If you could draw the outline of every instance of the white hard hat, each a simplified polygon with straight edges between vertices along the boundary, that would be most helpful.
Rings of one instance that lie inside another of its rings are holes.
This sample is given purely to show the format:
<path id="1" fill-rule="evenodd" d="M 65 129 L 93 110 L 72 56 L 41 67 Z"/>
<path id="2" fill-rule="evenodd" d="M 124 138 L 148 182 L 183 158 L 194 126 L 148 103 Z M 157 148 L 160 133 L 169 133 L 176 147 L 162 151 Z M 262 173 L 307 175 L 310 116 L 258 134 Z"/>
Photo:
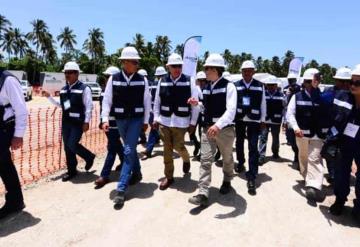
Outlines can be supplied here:
<path id="1" fill-rule="evenodd" d="M 333 77 L 334 79 L 345 80 L 351 80 L 351 78 L 352 72 L 350 68 L 344 67 L 340 67 L 342 68 L 339 68 L 336 72 L 335 76 Z"/>
<path id="2" fill-rule="evenodd" d="M 107 68 L 103 73 L 105 75 L 112 75 L 116 74 L 120 72 L 119 68 L 118 68 L 114 66 L 111 66 Z"/>
<path id="3" fill-rule="evenodd" d="M 122 50 L 121 55 L 119 59 L 124 60 L 139 60 L 141 59 L 139 55 L 137 50 L 133 47 L 129 46 L 130 47 L 126 47 Z"/>
<path id="4" fill-rule="evenodd" d="M 224 71 L 222 74 L 223 77 L 227 77 L 231 76 L 230 72 L 228 71 Z"/>
<path id="5" fill-rule="evenodd" d="M 196 80 L 202 79 L 206 79 L 206 75 L 203 71 L 199 71 L 196 75 Z"/>
<path id="6" fill-rule="evenodd" d="M 279 81 L 277 77 L 273 76 L 270 76 L 265 79 L 264 80 L 264 84 L 274 84 L 278 85 Z"/>
<path id="7" fill-rule="evenodd" d="M 254 65 L 253 61 L 249 60 L 247 60 L 243 62 L 241 68 L 241 70 L 246 69 L 256 69 L 255 64 Z"/>
<path id="8" fill-rule="evenodd" d="M 288 77 L 287 75 L 287 79 L 297 79 L 298 77 L 298 75 L 292 72 L 289 72 Z"/>
<path id="9" fill-rule="evenodd" d="M 62 72 L 69 71 L 76 71 L 81 72 L 81 71 L 78 64 L 76 62 L 72 61 L 68 62 L 64 65 L 64 68 Z"/>
<path id="10" fill-rule="evenodd" d="M 166 66 L 173 65 L 183 65 L 183 61 L 180 55 L 175 53 L 173 53 L 168 57 L 168 61 L 166 65 Z"/>
<path id="11" fill-rule="evenodd" d="M 226 67 L 224 58 L 219 54 L 215 53 L 213 53 L 209 55 L 205 62 L 204 67 L 220 67 L 224 68 Z"/>
<path id="12" fill-rule="evenodd" d="M 354 70 L 351 72 L 351 75 L 355 75 L 360 76 L 360 64 L 356 65 Z"/>
<path id="13" fill-rule="evenodd" d="M 312 80 L 314 79 L 314 75 L 320 72 L 319 71 L 319 70 L 315 68 L 310 68 L 306 70 L 305 71 L 303 75 L 303 80 Z"/>
<path id="14" fill-rule="evenodd" d="M 148 74 L 146 70 L 145 69 L 142 69 L 138 70 L 138 73 L 143 76 L 148 76 Z"/>
<path id="15" fill-rule="evenodd" d="M 164 67 L 160 66 L 158 67 L 157 67 L 155 72 L 155 76 L 160 76 L 168 74 L 167 73 Z"/>

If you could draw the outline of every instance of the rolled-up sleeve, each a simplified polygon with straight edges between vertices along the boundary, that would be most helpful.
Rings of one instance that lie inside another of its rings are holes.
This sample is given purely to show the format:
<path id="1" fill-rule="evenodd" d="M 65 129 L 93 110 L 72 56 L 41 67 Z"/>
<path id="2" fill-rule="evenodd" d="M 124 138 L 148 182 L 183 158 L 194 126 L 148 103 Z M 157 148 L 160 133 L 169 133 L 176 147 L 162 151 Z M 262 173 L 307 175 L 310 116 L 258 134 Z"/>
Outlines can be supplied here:
<path id="1" fill-rule="evenodd" d="M 153 109 L 154 117 L 154 121 L 159 122 L 160 122 L 160 97 L 159 92 L 160 90 L 161 78 L 158 83 L 155 95 L 155 97 Z"/>
<path id="2" fill-rule="evenodd" d="M 23 137 L 25 133 L 27 122 L 28 113 L 21 86 L 19 82 L 14 78 L 12 77 L 8 77 L 4 83 L 3 88 L 6 92 L 6 94 L 14 112 L 15 118 L 15 129 L 14 136 L 17 137 Z"/>
<path id="3" fill-rule="evenodd" d="M 112 76 L 110 76 L 106 85 L 106 87 L 104 93 L 102 104 L 102 114 L 101 119 L 102 117 L 103 122 L 108 122 L 109 120 L 110 108 L 111 110 L 112 104 L 112 98 L 113 94 L 112 89 Z"/>
<path id="4" fill-rule="evenodd" d="M 297 123 L 295 114 L 296 112 L 296 102 L 295 98 L 297 97 L 292 97 L 289 103 L 287 108 L 286 119 L 291 128 L 295 130 L 299 130 L 300 129 Z"/>
<path id="5" fill-rule="evenodd" d="M 227 87 L 226 100 L 226 110 L 222 116 L 220 118 L 215 124 L 219 129 L 221 129 L 229 125 L 233 124 L 234 118 L 235 118 L 237 102 L 237 93 L 235 85 L 232 83 L 228 83 Z"/>
<path id="6" fill-rule="evenodd" d="M 89 123 L 91 119 L 92 115 L 93 103 L 92 99 L 92 95 L 90 87 L 86 87 L 83 94 L 83 103 L 85 107 L 85 123 Z"/>
<path id="7" fill-rule="evenodd" d="M 261 105 L 261 122 L 263 122 L 263 124 L 266 120 L 267 108 L 266 101 L 266 97 L 265 90 L 264 88 L 263 93 Z"/>
<path id="8" fill-rule="evenodd" d="M 151 95 L 149 90 L 148 81 L 147 79 L 143 80 L 145 81 L 144 100 L 144 103 L 143 101 L 144 107 L 144 124 L 148 124 L 150 115 L 151 107 Z"/>
<path id="9" fill-rule="evenodd" d="M 190 125 L 196 126 L 195 125 L 197 124 L 198 118 L 200 112 L 200 108 L 196 106 L 191 106 L 191 114 Z M 194 82 L 191 82 L 191 97 L 197 100 L 199 99 L 199 91 Z"/>

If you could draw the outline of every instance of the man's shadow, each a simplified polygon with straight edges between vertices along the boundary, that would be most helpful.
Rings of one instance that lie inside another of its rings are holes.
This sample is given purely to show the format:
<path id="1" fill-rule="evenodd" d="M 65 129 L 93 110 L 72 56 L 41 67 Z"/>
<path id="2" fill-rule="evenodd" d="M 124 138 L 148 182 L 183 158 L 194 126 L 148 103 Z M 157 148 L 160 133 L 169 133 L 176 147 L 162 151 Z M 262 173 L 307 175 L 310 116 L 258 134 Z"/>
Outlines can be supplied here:
<path id="1" fill-rule="evenodd" d="M 142 199 L 146 199 L 151 197 L 154 195 L 154 191 L 158 188 L 158 185 L 155 183 L 145 183 L 141 182 L 137 184 L 132 186 L 129 186 L 127 191 L 125 195 L 125 200 L 128 201 L 135 198 Z M 110 193 L 109 197 L 112 201 L 118 192 L 116 190 L 112 190 Z"/>
<path id="2" fill-rule="evenodd" d="M 38 224 L 41 220 L 40 218 L 37 218 L 33 216 L 28 212 L 24 211 L 21 212 L 13 215 L 11 215 L 6 218 L 2 220 L 0 220 L 0 238 L 5 237 L 12 234 L 22 230 L 26 228 L 28 228 Z"/>
<path id="3" fill-rule="evenodd" d="M 259 188 L 260 188 L 262 184 L 267 182 L 272 181 L 272 177 L 265 173 L 260 173 L 259 175 L 258 173 L 256 180 L 255 179 L 256 187 Z M 246 178 L 246 174 L 247 173 L 243 172 L 239 174 L 237 174 L 237 176 L 246 181 L 249 179 Z"/>
<path id="4" fill-rule="evenodd" d="M 348 206 L 345 206 L 342 215 L 338 216 L 336 216 L 332 215 L 329 211 L 329 207 L 328 206 L 320 205 L 319 207 L 320 211 L 327 220 L 330 226 L 332 226 L 332 222 L 345 226 L 352 227 L 360 227 L 360 223 L 356 222 L 354 218 L 351 214 L 352 208 Z"/>
<path id="5" fill-rule="evenodd" d="M 95 175 L 96 170 L 91 170 L 93 171 L 86 172 L 82 171 L 78 171 L 78 173 L 75 177 L 68 181 L 74 184 L 80 184 L 91 183 L 95 181 L 98 177 L 99 176 Z M 57 181 L 62 179 L 65 175 L 65 173 L 52 178 L 51 177 L 51 181 Z"/>
<path id="6" fill-rule="evenodd" d="M 198 181 L 192 180 L 191 177 L 191 173 L 187 173 L 182 177 L 176 177 L 174 178 L 175 182 L 168 188 L 171 189 L 175 189 L 184 193 L 192 193 L 196 190 L 198 185 Z M 158 180 L 161 180 L 165 178 L 162 178 Z"/>
<path id="7" fill-rule="evenodd" d="M 232 187 L 231 190 L 228 194 L 224 195 L 223 195 L 219 193 L 219 189 L 212 187 L 211 187 L 209 191 L 210 198 L 209 199 L 209 203 L 208 207 L 198 206 L 190 210 L 190 214 L 193 215 L 199 215 L 201 212 L 215 203 L 217 203 L 225 207 L 229 207 L 234 208 L 230 213 L 220 214 L 215 215 L 215 218 L 220 219 L 234 218 L 245 213 L 247 207 L 247 203 L 245 199 L 243 197 L 236 193 L 236 192 Z"/>

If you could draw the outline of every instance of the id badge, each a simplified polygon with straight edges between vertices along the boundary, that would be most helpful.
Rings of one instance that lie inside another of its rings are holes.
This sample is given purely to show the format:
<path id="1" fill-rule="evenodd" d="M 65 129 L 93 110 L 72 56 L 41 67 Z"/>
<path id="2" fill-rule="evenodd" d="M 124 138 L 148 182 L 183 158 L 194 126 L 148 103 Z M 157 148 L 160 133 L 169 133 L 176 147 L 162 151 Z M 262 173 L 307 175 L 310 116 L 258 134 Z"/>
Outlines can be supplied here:
<path id="1" fill-rule="evenodd" d="M 355 138 L 359 130 L 360 126 L 350 123 L 348 123 L 344 131 L 344 135 L 346 135 L 350 137 Z"/>
<path id="2" fill-rule="evenodd" d="M 64 103 L 64 110 L 66 110 L 70 109 L 71 105 L 70 100 L 66 100 Z"/>
<path id="3" fill-rule="evenodd" d="M 246 106 L 250 106 L 250 97 L 243 97 L 243 105 Z"/>

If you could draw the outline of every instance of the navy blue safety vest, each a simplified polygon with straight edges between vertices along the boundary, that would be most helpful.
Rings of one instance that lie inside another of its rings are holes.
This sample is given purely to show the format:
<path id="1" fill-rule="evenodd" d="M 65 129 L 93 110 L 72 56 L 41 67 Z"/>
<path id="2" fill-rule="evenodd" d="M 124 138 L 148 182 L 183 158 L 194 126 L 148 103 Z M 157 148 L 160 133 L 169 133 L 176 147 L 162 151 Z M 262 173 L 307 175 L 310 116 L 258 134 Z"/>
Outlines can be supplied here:
<path id="1" fill-rule="evenodd" d="M 350 146 L 352 150 L 355 145 L 357 154 L 358 153 L 360 152 L 359 143 L 360 145 L 360 130 L 359 128 L 355 134 L 355 130 L 354 132 L 355 136 L 352 136 L 353 133 L 346 133 L 346 131 L 347 125 L 351 124 L 356 126 L 360 126 L 360 109 L 355 107 L 352 107 L 352 109 L 348 114 L 347 118 L 344 122 L 344 127 L 342 131 L 341 129 L 342 137 L 342 142 L 343 146 Z M 355 101 L 353 95 L 351 95 L 351 101 L 353 102 Z M 355 152 L 353 155 L 356 156 Z"/>
<path id="2" fill-rule="evenodd" d="M 4 120 L 5 109 L 7 108 L 11 108 L 11 104 L 6 104 L 8 105 L 0 105 L 0 128 L 3 128 L 6 122 L 9 122 L 15 120 L 15 116 L 11 117 L 5 121 Z M 14 75 L 9 72 L 5 70 L 4 71 L 0 71 L 0 93 L 7 77 L 10 76 L 14 76 L 12 77 L 16 78 Z"/>
<path id="3" fill-rule="evenodd" d="M 117 129 L 116 119 L 115 119 L 113 107 L 112 106 L 109 114 L 109 128 L 116 129 Z M 100 109 L 100 122 L 103 123 L 102 119 L 101 115 L 102 117 L 102 104 L 104 96 L 104 89 L 101 94 L 99 99 Z"/>
<path id="4" fill-rule="evenodd" d="M 285 86 L 284 89 L 284 94 L 285 94 L 287 99 L 287 103 L 289 103 L 292 96 L 299 92 L 301 90 L 301 86 L 300 86 L 297 84 L 292 87 L 289 85 Z"/>
<path id="5" fill-rule="evenodd" d="M 282 116 L 284 107 L 283 103 L 284 101 L 284 94 L 278 89 L 274 94 L 270 94 L 268 90 L 265 91 L 267 107 L 266 121 L 269 122 L 276 124 L 281 124 L 282 120 Z"/>
<path id="6" fill-rule="evenodd" d="M 319 138 L 323 139 L 325 138 L 330 126 L 330 119 L 329 112 L 327 108 L 328 106 L 321 101 L 320 89 L 314 89 L 311 93 L 311 98 L 306 94 L 305 89 L 295 94 L 296 108 L 296 112 L 295 114 L 296 120 L 305 137 L 313 138 L 316 134 Z"/>
<path id="7" fill-rule="evenodd" d="M 237 109 L 236 120 L 242 120 L 246 116 L 252 120 L 261 120 L 261 106 L 264 89 L 263 85 L 260 81 L 253 79 L 252 83 L 251 83 L 249 88 L 247 88 L 243 80 L 235 82 L 235 84 L 237 91 Z M 245 98 L 249 99 L 250 102 L 246 102 Z M 247 104 L 250 103 L 249 105 L 244 105 L 243 103 Z"/>
<path id="8" fill-rule="evenodd" d="M 151 99 L 152 107 L 153 107 L 155 99 L 156 93 L 158 82 L 159 81 L 149 81 L 149 88 L 151 95 Z"/>
<path id="9" fill-rule="evenodd" d="M 112 102 L 114 110 L 114 115 L 116 119 L 135 118 L 143 117 L 145 109 L 144 106 L 144 98 L 145 84 L 145 80 L 143 76 L 137 73 L 134 74 L 131 79 L 128 83 L 124 77 L 122 72 L 116 74 L 112 76 L 113 97 Z"/>
<path id="10" fill-rule="evenodd" d="M 226 101 L 228 80 L 222 77 L 216 84 L 212 90 L 211 87 L 211 83 L 207 84 L 202 91 L 203 96 L 203 100 L 202 100 L 204 107 L 203 121 L 202 124 L 204 126 L 210 126 L 217 122 L 220 117 L 225 113 L 226 109 Z"/>
<path id="11" fill-rule="evenodd" d="M 346 122 L 354 106 L 354 100 L 353 96 L 350 91 L 342 90 L 338 90 L 335 94 L 335 96 L 333 100 L 332 111 L 332 127 L 330 128 L 329 135 L 332 136 L 336 136 L 340 133 L 342 133 L 346 126 Z"/>
<path id="12" fill-rule="evenodd" d="M 85 106 L 83 102 L 83 95 L 84 91 L 88 86 L 80 81 L 78 81 L 70 88 L 69 84 L 68 84 L 61 89 L 60 94 L 60 101 L 63 112 L 63 121 L 69 121 L 70 123 L 77 124 L 83 124 L 85 119 Z M 70 103 L 70 105 L 67 104 Z"/>
<path id="13" fill-rule="evenodd" d="M 177 82 L 175 83 L 171 80 L 170 75 L 164 76 L 160 81 L 160 90 L 159 94 L 160 98 L 160 114 L 165 117 L 169 117 L 173 114 L 179 117 L 189 117 L 190 115 L 191 109 L 189 104 L 187 104 L 187 100 L 191 97 L 191 87 L 190 78 L 182 74 Z"/>

